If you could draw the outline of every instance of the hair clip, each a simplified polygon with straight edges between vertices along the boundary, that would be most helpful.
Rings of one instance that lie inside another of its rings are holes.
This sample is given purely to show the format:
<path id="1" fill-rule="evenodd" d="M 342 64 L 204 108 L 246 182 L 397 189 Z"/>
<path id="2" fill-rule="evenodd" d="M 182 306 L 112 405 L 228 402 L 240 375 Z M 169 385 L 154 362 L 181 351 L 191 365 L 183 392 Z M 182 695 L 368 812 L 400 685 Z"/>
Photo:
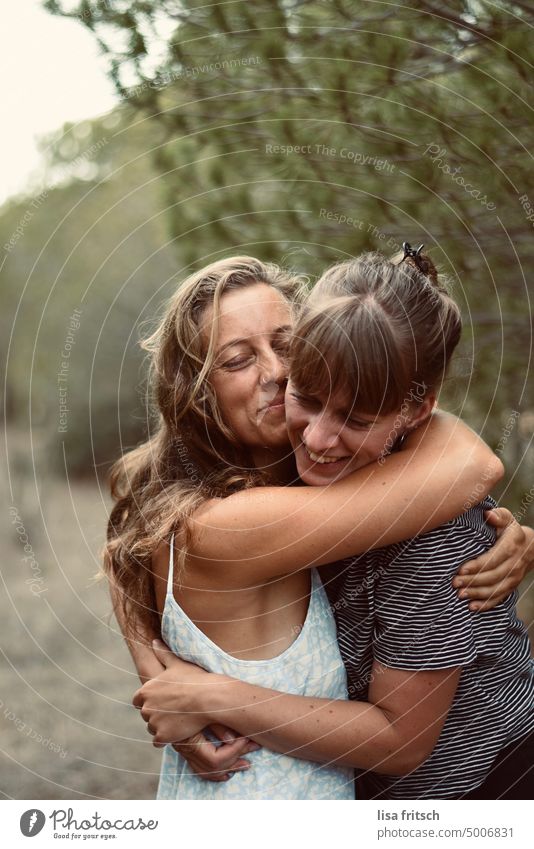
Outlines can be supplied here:
<path id="1" fill-rule="evenodd" d="M 428 258 L 424 258 L 420 255 L 424 247 L 424 244 L 419 245 L 415 250 L 408 242 L 403 242 L 404 255 L 401 261 L 408 260 L 417 267 L 420 272 L 431 279 L 436 286 L 438 282 L 437 272 L 433 264 Z"/>
<path id="2" fill-rule="evenodd" d="M 420 262 L 421 264 L 420 256 L 421 252 L 424 247 L 424 244 L 422 244 L 416 249 L 412 248 L 409 242 L 403 242 L 403 246 L 404 254 L 402 261 L 408 258 L 412 258 L 416 263 L 421 268 Z"/>

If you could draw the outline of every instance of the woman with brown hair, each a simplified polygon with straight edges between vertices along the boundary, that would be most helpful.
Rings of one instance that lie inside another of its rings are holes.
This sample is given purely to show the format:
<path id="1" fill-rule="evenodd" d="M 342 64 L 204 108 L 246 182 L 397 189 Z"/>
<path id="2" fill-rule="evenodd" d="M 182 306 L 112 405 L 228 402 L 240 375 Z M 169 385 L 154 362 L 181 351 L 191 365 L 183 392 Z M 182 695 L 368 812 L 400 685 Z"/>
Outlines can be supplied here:
<path id="1" fill-rule="evenodd" d="M 169 671 L 144 687 L 135 699 L 158 743 L 180 739 L 218 718 L 278 753 L 298 752 L 299 757 L 372 771 L 364 793 L 387 798 L 523 797 L 531 781 L 534 677 L 528 639 L 510 596 L 484 616 L 474 617 L 454 593 L 450 584 L 461 563 L 487 551 L 493 542 L 482 511 L 495 503 L 467 498 L 462 507 L 466 512 L 443 525 L 322 570 L 337 623 L 339 643 L 348 673 L 351 702 L 287 695 L 235 679 L 243 676 L 207 673 L 173 659 Z M 288 429 L 301 479 L 323 490 L 350 479 L 353 473 L 391 462 L 388 451 L 405 447 L 408 436 L 430 420 L 435 397 L 461 332 L 460 313 L 427 259 L 409 251 L 400 264 L 372 255 L 335 267 L 323 275 L 297 324 L 291 348 L 291 380 L 286 399 Z M 246 564 L 257 584 L 277 574 L 268 562 Z M 204 563 L 197 567 L 209 574 L 219 567 L 202 534 Z M 223 568 L 226 586 L 239 579 L 237 563 Z M 211 507 L 211 520 L 221 515 L 219 504 Z M 177 689 L 168 685 L 177 676 L 183 685 Z M 256 754 L 252 755 L 255 772 L 262 769 Z"/>
<path id="2" fill-rule="evenodd" d="M 401 452 L 337 482 L 316 489 L 290 485 L 297 482 L 285 424 L 284 390 L 287 378 L 287 339 L 291 326 L 291 303 L 300 283 L 277 268 L 246 257 L 217 262 L 188 279 L 175 294 L 158 329 L 146 345 L 153 354 L 153 381 L 159 417 L 158 430 L 149 442 L 120 461 L 113 474 L 115 505 L 110 518 L 105 564 L 115 590 L 116 607 L 142 674 L 152 674 L 153 662 L 135 648 L 135 639 L 159 632 L 160 621 L 174 651 L 232 677 L 238 664 L 242 678 L 269 685 L 269 675 L 277 673 L 278 661 L 306 638 L 306 654 L 311 668 L 329 653 L 325 670 L 335 678 L 336 658 L 332 652 L 331 621 L 312 568 L 423 532 L 457 516 L 474 488 L 482 485 L 485 495 L 502 472 L 501 464 L 471 431 L 452 417 L 435 413 L 425 426 L 407 438 Z M 168 749 L 160 785 L 161 797 L 224 798 L 263 798 L 279 793 L 281 798 L 323 797 L 322 771 L 300 760 L 299 774 L 284 784 L 290 758 L 254 751 L 255 762 L 270 757 L 267 787 L 260 769 L 241 774 L 234 790 L 201 781 L 172 749 Z M 323 694 L 319 678 L 293 682 L 301 695 L 332 697 L 328 680 Z M 332 768 L 332 798 L 343 798 L 347 779 L 338 766 Z M 177 574 L 171 571 L 175 554 L 178 561 Z"/>

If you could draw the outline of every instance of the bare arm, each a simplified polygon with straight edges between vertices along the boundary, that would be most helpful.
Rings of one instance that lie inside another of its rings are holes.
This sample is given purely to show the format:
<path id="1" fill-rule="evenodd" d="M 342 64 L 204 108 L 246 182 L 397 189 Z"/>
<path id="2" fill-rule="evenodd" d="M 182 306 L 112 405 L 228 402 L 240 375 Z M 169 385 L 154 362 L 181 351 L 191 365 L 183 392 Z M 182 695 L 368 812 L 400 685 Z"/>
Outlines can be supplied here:
<path id="1" fill-rule="evenodd" d="M 488 546 L 488 535 L 481 535 L 476 524 L 458 523 L 452 535 L 449 525 L 412 540 L 410 545 L 389 560 L 381 579 L 361 582 L 375 601 L 372 641 L 374 659 L 369 680 L 365 665 L 358 667 L 354 674 L 366 673 L 367 701 L 353 702 L 287 695 L 207 672 L 157 649 L 156 653 L 167 669 L 161 676 L 145 685 L 133 698 L 159 745 L 186 737 L 214 719 L 271 748 L 297 757 L 400 775 L 416 769 L 433 751 L 455 694 L 462 667 L 472 663 L 474 618 L 465 604 L 457 600 L 449 581 L 467 554 L 482 553 Z M 413 594 L 415 581 L 423 587 L 424 592 Z"/>
<path id="2" fill-rule="evenodd" d="M 360 768 L 393 775 L 403 775 L 419 767 L 433 751 L 453 700 L 461 672 L 460 668 L 418 672 L 390 669 L 374 661 L 369 692 L 369 702 L 337 701 L 284 694 L 205 671 L 158 651 L 167 666 L 166 672 L 137 692 L 134 701 L 154 736 L 154 744 L 159 747 L 191 733 L 213 721 L 222 722 L 271 749 L 299 758 Z"/>
<path id="3" fill-rule="evenodd" d="M 372 669 L 373 679 L 369 689 L 369 702 L 348 702 L 300 697 L 259 690 L 256 694 L 240 681 L 228 688 L 218 688 L 218 696 L 214 693 L 212 713 L 217 712 L 220 721 L 229 722 L 241 733 L 246 734 L 270 749 L 313 761 L 361 768 L 394 775 L 403 775 L 419 767 L 431 754 L 437 742 L 455 694 L 461 670 L 457 668 L 449 670 L 414 672 L 389 669 L 375 662 Z M 230 698 L 235 705 L 228 709 Z"/>
<path id="4" fill-rule="evenodd" d="M 142 636 L 135 638 L 129 636 L 120 600 L 120 591 L 110 579 L 109 583 L 110 593 L 114 613 L 131 655 L 140 679 L 144 683 L 164 671 L 164 667 L 155 655 L 151 645 L 153 639 L 160 638 L 160 633 L 155 633 L 151 630 L 144 627 Z"/>
<path id="5" fill-rule="evenodd" d="M 220 776 L 219 765 L 227 761 L 232 763 L 232 771 L 246 770 L 251 765 L 242 756 L 262 747 L 250 740 L 241 738 L 229 729 L 217 723 L 212 723 L 209 728 L 222 742 L 216 747 L 201 731 L 175 748 L 194 765 L 197 758 L 203 759 L 203 765 L 198 764 L 195 770 L 211 781 L 223 781 L 229 779 L 227 775 Z M 150 629 L 142 626 L 142 634 L 137 638 L 129 638 L 121 605 L 119 592 L 116 586 L 110 581 L 110 593 L 114 612 L 142 684 L 155 678 L 165 671 L 165 667 L 152 649 L 152 641 L 161 637 Z M 210 763 L 208 767 L 203 766 L 206 761 Z"/>
<path id="6" fill-rule="evenodd" d="M 387 458 L 383 464 L 374 463 L 327 487 L 264 487 L 237 493 L 224 499 L 214 499 L 198 511 L 192 522 L 192 545 L 189 563 L 194 572 L 197 586 L 221 586 L 230 589 L 254 585 L 274 577 L 328 563 L 421 534 L 450 520 L 482 499 L 503 474 L 503 465 L 475 433 L 453 416 L 440 411 L 411 435 L 402 451 Z"/>

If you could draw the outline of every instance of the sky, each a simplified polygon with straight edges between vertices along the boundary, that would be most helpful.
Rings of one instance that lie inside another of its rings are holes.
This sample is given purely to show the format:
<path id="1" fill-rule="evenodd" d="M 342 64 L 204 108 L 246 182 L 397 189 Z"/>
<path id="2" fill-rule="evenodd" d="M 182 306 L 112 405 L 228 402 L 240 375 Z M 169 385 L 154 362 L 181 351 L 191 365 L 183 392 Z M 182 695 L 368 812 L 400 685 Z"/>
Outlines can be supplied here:
<path id="1" fill-rule="evenodd" d="M 42 185 L 39 179 L 40 156 L 36 143 L 37 138 L 58 129 L 67 121 L 77 122 L 108 112 L 119 100 L 105 73 L 106 65 L 90 32 L 79 21 L 55 17 L 42 9 L 40 0 L 2 0 L 1 10 L 3 39 L 0 54 L 0 69 L 4 83 L 3 90 L 2 155 L 0 159 L 0 205 L 9 197 Z"/>

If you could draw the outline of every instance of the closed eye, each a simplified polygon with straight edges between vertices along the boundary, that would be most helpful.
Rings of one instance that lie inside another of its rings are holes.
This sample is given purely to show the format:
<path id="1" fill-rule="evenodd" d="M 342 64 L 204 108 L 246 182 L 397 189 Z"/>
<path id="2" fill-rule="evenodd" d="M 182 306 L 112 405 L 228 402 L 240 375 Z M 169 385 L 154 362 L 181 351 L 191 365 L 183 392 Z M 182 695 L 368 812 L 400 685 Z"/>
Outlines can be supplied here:
<path id="1" fill-rule="evenodd" d="M 300 393 L 291 390 L 290 395 L 302 406 L 308 408 L 316 408 L 321 406 L 320 402 L 315 399 L 300 394 Z"/>
<path id="2" fill-rule="evenodd" d="M 350 427 L 356 429 L 370 429 L 372 422 L 370 421 L 365 421 L 351 418 L 346 420 L 346 424 Z"/>
<path id="3" fill-rule="evenodd" d="M 255 358 L 253 354 L 248 354 L 246 355 L 241 355 L 233 358 L 223 363 L 221 367 L 230 370 L 236 370 L 245 367 L 253 362 Z"/>

